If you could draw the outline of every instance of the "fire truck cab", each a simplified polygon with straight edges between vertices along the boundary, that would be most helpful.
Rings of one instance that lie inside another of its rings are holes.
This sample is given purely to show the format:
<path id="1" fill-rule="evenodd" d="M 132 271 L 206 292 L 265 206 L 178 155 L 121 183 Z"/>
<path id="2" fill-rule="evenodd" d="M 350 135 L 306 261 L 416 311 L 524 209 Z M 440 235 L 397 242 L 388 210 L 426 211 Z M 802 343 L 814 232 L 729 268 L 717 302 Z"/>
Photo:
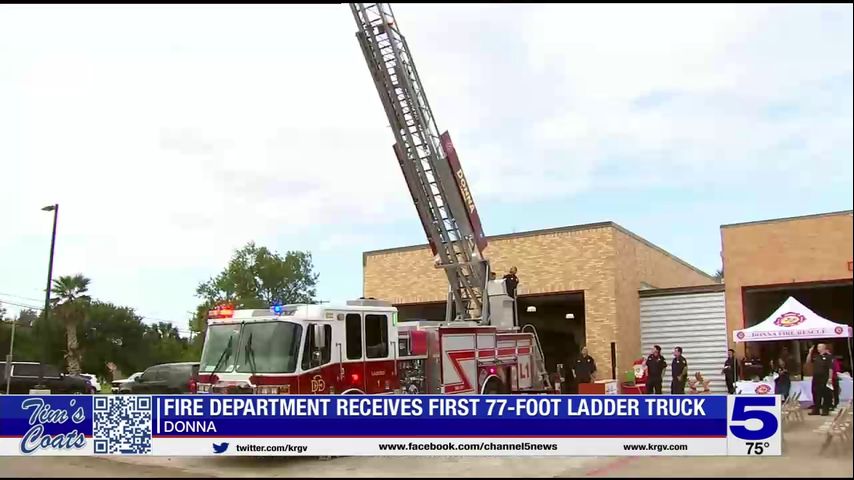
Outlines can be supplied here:
<path id="1" fill-rule="evenodd" d="M 285 305 L 262 309 L 235 310 L 225 307 L 210 311 L 207 332 L 199 370 L 198 392 L 224 394 L 387 394 L 396 393 L 463 394 L 541 392 L 548 388 L 537 376 L 535 336 L 518 330 L 479 325 L 475 322 L 397 322 L 397 309 L 388 303 L 371 299 L 359 299 L 343 305 L 317 304 Z"/>

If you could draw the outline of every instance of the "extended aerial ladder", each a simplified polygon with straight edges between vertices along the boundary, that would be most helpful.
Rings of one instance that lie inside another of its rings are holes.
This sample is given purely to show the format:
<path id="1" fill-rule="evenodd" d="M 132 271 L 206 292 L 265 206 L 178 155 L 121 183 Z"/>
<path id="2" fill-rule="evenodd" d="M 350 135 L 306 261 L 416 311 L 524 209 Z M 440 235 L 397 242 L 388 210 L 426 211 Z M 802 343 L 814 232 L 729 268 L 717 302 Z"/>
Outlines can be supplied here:
<path id="1" fill-rule="evenodd" d="M 440 133 L 405 39 L 398 29 L 391 7 L 388 3 L 350 3 L 351 9 L 359 29 L 356 34 L 396 139 L 394 149 L 428 239 L 437 267 L 445 269 L 450 284 L 448 310 L 453 305 L 456 310 L 455 320 L 469 320 L 488 324 L 490 319 L 488 298 L 489 264 L 482 254 L 487 244 L 470 190 L 448 133 Z"/>

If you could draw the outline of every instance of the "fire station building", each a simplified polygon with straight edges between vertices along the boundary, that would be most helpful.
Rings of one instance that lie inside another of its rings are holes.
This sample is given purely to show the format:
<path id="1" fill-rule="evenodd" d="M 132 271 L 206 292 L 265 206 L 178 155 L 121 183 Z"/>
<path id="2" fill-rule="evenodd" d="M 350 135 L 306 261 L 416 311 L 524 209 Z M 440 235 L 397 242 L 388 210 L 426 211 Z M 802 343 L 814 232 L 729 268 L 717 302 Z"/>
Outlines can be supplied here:
<path id="1" fill-rule="evenodd" d="M 731 331 L 756 325 L 774 312 L 790 295 L 815 313 L 834 322 L 852 325 L 852 248 L 852 211 L 836 212 L 721 226 L 722 252 L 726 295 L 726 319 L 729 342 L 733 342 Z M 748 345 L 748 348 L 769 349 L 763 356 L 776 356 L 784 345 L 794 360 L 803 358 L 810 342 L 792 342 L 763 342 L 769 345 Z M 839 342 L 834 352 L 847 357 L 847 349 L 844 342 Z M 740 357 L 744 352 L 744 344 L 732 344 Z"/>
<path id="2" fill-rule="evenodd" d="M 499 278 L 512 266 L 518 267 L 518 310 L 521 324 L 532 323 L 538 331 L 549 371 L 554 371 L 557 363 L 569 364 L 583 345 L 587 345 L 590 353 L 596 360 L 600 378 L 621 378 L 641 352 L 640 290 L 709 285 L 716 282 L 710 276 L 613 222 L 605 222 L 489 237 L 486 253 Z M 431 253 L 427 244 L 367 252 L 363 256 L 363 291 L 365 296 L 389 301 L 399 308 L 399 320 L 444 320 L 448 287 L 444 271 L 434 268 Z"/>
<path id="3" fill-rule="evenodd" d="M 791 295 L 821 316 L 839 323 L 852 323 L 852 211 L 846 211 L 721 226 L 723 283 L 611 221 L 490 237 L 486 253 L 500 278 L 512 265 L 519 268 L 518 310 L 521 324 L 533 323 L 539 334 L 549 371 L 554 371 L 557 363 L 569 364 L 586 344 L 597 363 L 600 378 L 622 378 L 637 358 L 658 343 L 669 360 L 672 347 L 682 346 L 693 371 L 702 371 L 716 394 L 726 392 L 720 370 L 728 348 L 735 348 L 739 358 L 745 354 L 744 344 L 733 344 L 731 332 L 760 323 Z M 398 307 L 400 321 L 444 319 L 448 285 L 443 271 L 433 268 L 433 258 L 426 244 L 363 253 L 363 295 L 390 301 Z M 776 358 L 785 342 L 767 342 L 747 348 L 759 348 L 761 357 Z M 785 345 L 792 360 L 803 357 L 808 344 Z M 844 343 L 834 350 L 847 357 Z M 669 382 L 664 382 L 664 393 L 669 392 Z"/>

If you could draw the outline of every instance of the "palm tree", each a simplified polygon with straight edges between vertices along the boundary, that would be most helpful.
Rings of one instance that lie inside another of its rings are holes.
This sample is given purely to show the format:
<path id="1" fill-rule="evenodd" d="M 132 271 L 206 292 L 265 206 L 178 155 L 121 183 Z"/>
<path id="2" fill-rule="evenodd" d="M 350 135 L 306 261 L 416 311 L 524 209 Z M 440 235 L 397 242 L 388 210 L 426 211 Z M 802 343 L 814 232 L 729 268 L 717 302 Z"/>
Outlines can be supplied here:
<path id="1" fill-rule="evenodd" d="M 82 322 L 85 313 L 85 309 L 91 298 L 86 294 L 90 280 L 82 275 L 78 274 L 73 276 L 63 276 L 53 281 L 52 293 L 56 296 L 52 300 L 55 314 L 65 324 L 67 348 L 65 357 L 68 365 L 68 371 L 72 374 L 77 374 L 81 372 L 77 335 L 77 325 Z"/>

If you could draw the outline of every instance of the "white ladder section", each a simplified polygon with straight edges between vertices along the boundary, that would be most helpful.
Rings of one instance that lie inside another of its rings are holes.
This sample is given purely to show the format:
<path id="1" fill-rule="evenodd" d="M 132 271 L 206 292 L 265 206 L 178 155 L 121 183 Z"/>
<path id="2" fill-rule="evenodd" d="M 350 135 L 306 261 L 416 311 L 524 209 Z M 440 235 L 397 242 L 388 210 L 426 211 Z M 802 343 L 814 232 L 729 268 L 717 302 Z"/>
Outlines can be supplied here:
<path id="1" fill-rule="evenodd" d="M 545 360 L 539 337 L 536 328 L 531 324 L 526 324 L 521 328 L 521 332 L 530 332 L 535 340 L 536 345 L 536 354 L 535 359 L 537 372 L 539 375 L 543 384 L 544 388 L 549 389 L 551 388 L 551 382 L 549 378 L 545 363 Z"/>

